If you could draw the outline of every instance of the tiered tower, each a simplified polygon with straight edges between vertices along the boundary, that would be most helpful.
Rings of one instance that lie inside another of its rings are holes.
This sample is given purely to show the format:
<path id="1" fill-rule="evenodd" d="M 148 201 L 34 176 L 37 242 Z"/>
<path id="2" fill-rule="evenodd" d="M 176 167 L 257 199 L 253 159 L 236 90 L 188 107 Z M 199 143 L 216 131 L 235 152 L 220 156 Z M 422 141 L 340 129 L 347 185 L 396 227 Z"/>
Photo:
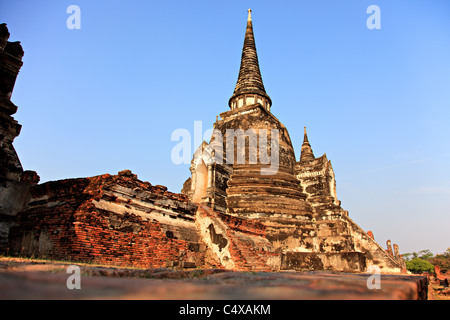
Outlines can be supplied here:
<path id="1" fill-rule="evenodd" d="M 274 251 L 282 254 L 281 269 L 308 269 L 365 270 L 366 260 L 391 266 L 395 265 L 380 246 L 350 219 L 347 212 L 340 207 L 340 202 L 337 198 L 334 173 L 330 162 L 325 155 L 315 158 L 305 129 L 300 161 L 296 161 L 294 150 L 287 128 L 271 113 L 272 102 L 265 89 L 262 78 L 256 49 L 251 10 L 249 10 L 238 78 L 234 92 L 229 101 L 230 110 L 221 114 L 214 124 L 214 130 L 209 143 L 204 141 L 194 155 L 190 168 L 192 175 L 185 183 L 182 192 L 189 195 L 192 201 L 205 204 L 216 211 L 240 218 L 257 220 L 265 225 L 265 236 L 272 243 Z"/>

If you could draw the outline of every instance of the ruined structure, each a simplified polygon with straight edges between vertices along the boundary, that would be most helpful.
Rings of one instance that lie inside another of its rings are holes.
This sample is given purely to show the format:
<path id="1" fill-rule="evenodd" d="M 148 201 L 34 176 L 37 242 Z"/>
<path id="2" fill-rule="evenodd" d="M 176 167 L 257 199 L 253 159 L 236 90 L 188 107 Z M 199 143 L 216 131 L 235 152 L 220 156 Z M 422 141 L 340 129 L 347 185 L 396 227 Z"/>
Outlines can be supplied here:
<path id="1" fill-rule="evenodd" d="M 15 194 L 26 195 L 26 204 L 14 213 L 14 220 L 8 230 L 8 251 L 30 256 L 43 256 L 74 261 L 85 261 L 126 266 L 149 267 L 210 267 L 237 270 L 269 271 L 276 270 L 328 270 L 358 272 L 365 271 L 369 265 L 376 264 L 385 272 L 400 271 L 402 267 L 398 260 L 375 242 L 373 235 L 369 235 L 350 219 L 336 195 L 336 183 L 332 166 L 326 155 L 315 158 L 305 130 L 300 160 L 296 160 L 294 149 L 287 129 L 271 112 L 272 102 L 264 87 L 258 61 L 250 9 L 249 11 L 238 79 L 234 92 L 228 103 L 230 110 L 222 113 L 216 120 L 210 142 L 204 141 L 195 153 L 191 163 L 191 177 L 184 183 L 181 195 L 169 192 L 166 188 L 141 181 L 130 171 L 124 170 L 115 175 L 108 174 L 95 177 L 54 181 L 30 187 L 26 192 L 6 188 Z"/>
<path id="2" fill-rule="evenodd" d="M 201 267 L 227 268 L 237 270 L 262 270 L 269 271 L 277 267 L 280 256 L 270 251 L 271 246 L 265 235 L 264 226 L 255 221 L 238 219 L 215 212 L 205 206 L 189 201 L 186 196 L 169 192 L 165 186 L 154 186 L 147 182 L 140 181 L 130 170 L 124 170 L 115 175 L 106 174 L 94 177 L 63 180 L 44 183 L 31 188 L 31 199 L 26 209 L 18 213 L 15 225 L 11 227 L 9 234 L 10 251 L 27 256 L 35 256 L 55 259 L 147 268 L 166 267 L 192 268 Z"/>
<path id="3" fill-rule="evenodd" d="M 272 102 L 264 87 L 258 61 L 250 9 L 249 11 L 239 73 L 237 83 L 233 94 L 228 103 L 231 110 L 221 113 L 215 124 L 210 143 L 204 142 L 194 155 L 190 168 L 192 175 L 184 185 L 183 191 L 193 201 L 204 203 L 218 212 L 248 220 L 256 220 L 266 227 L 266 237 L 272 245 L 274 251 L 281 254 L 281 269 L 328 269 L 362 271 L 370 264 L 376 264 L 385 269 L 399 269 L 401 265 L 348 217 L 348 212 L 341 208 L 336 192 L 336 182 L 332 166 L 326 155 L 316 158 L 309 142 L 305 128 L 304 138 L 299 162 L 297 161 L 287 128 L 271 112 Z"/>
<path id="4" fill-rule="evenodd" d="M 12 116 L 17 110 L 17 106 L 11 102 L 11 95 L 15 84 L 16 78 L 22 65 L 22 59 L 24 52 L 19 42 L 8 42 L 10 34 L 5 23 L 0 24 L 0 250 L 6 248 L 8 244 L 8 234 L 10 226 L 14 224 L 14 215 L 25 206 L 29 199 L 29 190 L 30 186 L 39 182 L 39 178 L 35 172 L 31 171 L 24 171 L 13 145 L 13 141 L 20 134 L 21 126 Z"/>

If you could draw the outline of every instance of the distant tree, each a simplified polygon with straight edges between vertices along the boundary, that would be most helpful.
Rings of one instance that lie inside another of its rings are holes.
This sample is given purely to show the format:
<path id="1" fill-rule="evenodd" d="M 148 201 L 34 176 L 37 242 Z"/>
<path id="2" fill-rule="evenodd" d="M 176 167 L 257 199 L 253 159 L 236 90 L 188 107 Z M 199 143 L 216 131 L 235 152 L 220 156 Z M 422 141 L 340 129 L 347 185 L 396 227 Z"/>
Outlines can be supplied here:
<path id="1" fill-rule="evenodd" d="M 448 248 L 447 248 L 446 252 L 443 253 L 444 256 L 448 258 L 450 258 L 450 247 Z"/>
<path id="2" fill-rule="evenodd" d="M 433 258 L 433 254 L 428 248 L 427 250 L 423 250 L 419 251 L 418 256 L 418 258 L 425 260 L 429 260 L 432 256 Z"/>
<path id="3" fill-rule="evenodd" d="M 445 253 L 439 254 L 429 259 L 429 261 L 434 265 L 436 265 L 440 267 L 442 273 L 445 273 L 449 271 L 450 269 L 450 248 L 448 248 Z"/>
<path id="4" fill-rule="evenodd" d="M 402 258 L 406 261 L 410 261 L 412 259 L 413 253 L 404 253 L 406 254 L 402 254 Z"/>
<path id="5" fill-rule="evenodd" d="M 403 254 L 402 256 L 406 263 L 407 269 L 415 273 L 429 272 L 434 273 L 434 265 L 439 266 L 442 273 L 450 272 L 450 248 L 446 248 L 448 249 L 443 253 L 434 255 L 430 250 L 422 250 L 417 252 L 407 253 Z"/>
<path id="6" fill-rule="evenodd" d="M 428 261 L 418 257 L 416 257 L 407 262 L 406 260 L 406 266 L 408 270 L 414 273 L 421 273 L 426 272 L 433 273 L 434 271 L 434 265 Z"/>

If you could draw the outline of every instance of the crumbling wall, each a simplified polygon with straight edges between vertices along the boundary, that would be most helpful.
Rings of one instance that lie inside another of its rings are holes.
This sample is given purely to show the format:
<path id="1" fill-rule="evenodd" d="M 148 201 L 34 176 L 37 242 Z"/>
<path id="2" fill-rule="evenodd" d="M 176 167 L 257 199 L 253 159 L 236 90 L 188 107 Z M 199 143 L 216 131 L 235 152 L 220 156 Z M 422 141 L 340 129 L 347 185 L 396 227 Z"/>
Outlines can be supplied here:
<path id="1" fill-rule="evenodd" d="M 395 260 L 393 256 L 391 256 L 374 240 L 373 235 L 371 236 L 362 229 L 351 219 L 348 216 L 342 217 L 347 221 L 349 230 L 355 245 L 355 249 L 358 251 L 365 252 L 366 254 L 366 262 L 367 266 L 373 265 L 377 265 L 380 269 L 382 273 L 397 273 L 406 272 L 406 270 L 402 270 L 402 266 L 400 262 Z"/>
<path id="2" fill-rule="evenodd" d="M 13 145 L 13 141 L 19 134 L 21 130 L 21 126 L 13 117 L 17 110 L 17 106 L 11 101 L 12 92 L 15 85 L 16 78 L 23 63 L 22 59 L 24 52 L 19 41 L 13 42 L 8 41 L 10 34 L 6 26 L 3 22 L 0 26 L 0 252 L 8 251 L 8 240 L 10 228 L 15 225 L 15 218 L 12 217 L 19 211 L 23 209 L 28 202 L 30 196 L 29 191 L 30 186 L 38 183 L 39 178 L 35 172 L 31 171 L 24 171 L 21 164 L 18 156 Z"/>
<path id="3" fill-rule="evenodd" d="M 0 26 L 0 183 L 3 183 L 3 179 L 15 181 L 19 181 L 23 170 L 19 159 L 13 146 L 13 141 L 20 134 L 21 126 L 12 116 L 17 110 L 17 106 L 13 104 L 10 100 L 18 73 L 23 64 L 22 59 L 24 52 L 19 42 L 8 42 L 10 34 L 6 26 L 3 22 Z"/>
<path id="4" fill-rule="evenodd" d="M 44 257 L 53 256 L 60 259 L 67 259 L 71 254 L 71 249 L 70 244 L 76 239 L 74 231 L 74 214 L 78 207 L 91 196 L 82 193 L 89 183 L 89 179 L 80 178 L 50 182 L 35 186 L 31 188 L 31 198 L 27 208 L 17 214 L 17 225 L 10 230 L 9 240 L 11 252 L 27 256 L 37 256 Z M 50 235 L 51 239 L 47 239 Z"/>
<path id="5" fill-rule="evenodd" d="M 126 169 L 114 177 L 108 174 L 89 178 L 72 179 L 49 182 L 31 188 L 32 195 L 28 208 L 18 214 L 17 225 L 10 230 L 10 251 L 26 256 L 53 258 L 53 259 L 149 268 L 162 267 L 216 267 L 237 270 L 274 270 L 280 267 L 280 255 L 274 253 L 271 243 L 265 238 L 265 226 L 256 221 L 242 219 L 215 212 L 208 207 L 190 202 L 185 195 L 170 193 L 164 186 L 153 186 L 149 183 L 138 180 L 136 176 Z"/>
<path id="6" fill-rule="evenodd" d="M 27 209 L 18 214 L 17 226 L 11 228 L 10 241 L 10 250 L 26 256 L 49 257 L 54 259 L 111 264 L 123 266 L 150 267 L 183 266 L 187 267 L 204 266 L 204 250 L 194 224 L 196 205 L 189 203 L 185 196 L 168 192 L 166 188 L 141 181 L 129 171 L 123 171 L 116 176 L 104 175 L 90 178 L 70 179 L 45 183 L 32 188 L 32 198 Z"/>

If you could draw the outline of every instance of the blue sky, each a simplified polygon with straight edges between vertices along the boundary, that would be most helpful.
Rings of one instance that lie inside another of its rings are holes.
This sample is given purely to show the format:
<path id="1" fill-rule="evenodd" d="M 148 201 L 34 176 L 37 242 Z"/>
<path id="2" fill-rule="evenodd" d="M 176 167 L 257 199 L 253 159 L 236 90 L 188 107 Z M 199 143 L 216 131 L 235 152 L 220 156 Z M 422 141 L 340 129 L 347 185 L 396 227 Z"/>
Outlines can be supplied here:
<path id="1" fill-rule="evenodd" d="M 336 175 L 338 196 L 351 218 L 365 230 L 372 230 L 376 239 L 383 247 L 388 238 L 399 245 L 402 253 L 427 249 L 438 254 L 450 247 L 450 172 L 448 165 L 450 158 L 450 2 L 445 0 L 389 1 L 374 0 L 316 1 L 117 1 L 34 1 L 16 0 L 0 2 L 0 22 L 6 22 L 11 34 L 10 41 L 21 41 L 26 56 L 11 99 L 19 108 L 14 117 L 24 127 L 14 144 L 25 169 L 37 171 L 43 181 L 90 176 L 130 169 L 142 180 L 168 186 L 169 190 L 179 192 L 190 173 L 187 165 L 175 165 L 171 160 L 171 151 L 176 143 L 170 140 L 172 132 L 181 127 L 193 132 L 194 121 L 202 121 L 205 130 L 211 126 L 218 114 L 228 110 L 228 100 L 232 95 L 238 74 L 248 8 L 252 8 L 254 30 L 262 75 L 266 90 L 273 102 L 271 112 L 288 128 L 298 159 L 303 137 L 303 126 L 307 127 L 309 139 L 316 157 L 326 153 L 332 164 Z M 369 30 L 366 25 L 368 5 L 379 5 L 381 12 L 381 30 Z M 81 12 L 81 29 L 69 30 L 66 25 L 68 5 L 79 5 Z"/>

